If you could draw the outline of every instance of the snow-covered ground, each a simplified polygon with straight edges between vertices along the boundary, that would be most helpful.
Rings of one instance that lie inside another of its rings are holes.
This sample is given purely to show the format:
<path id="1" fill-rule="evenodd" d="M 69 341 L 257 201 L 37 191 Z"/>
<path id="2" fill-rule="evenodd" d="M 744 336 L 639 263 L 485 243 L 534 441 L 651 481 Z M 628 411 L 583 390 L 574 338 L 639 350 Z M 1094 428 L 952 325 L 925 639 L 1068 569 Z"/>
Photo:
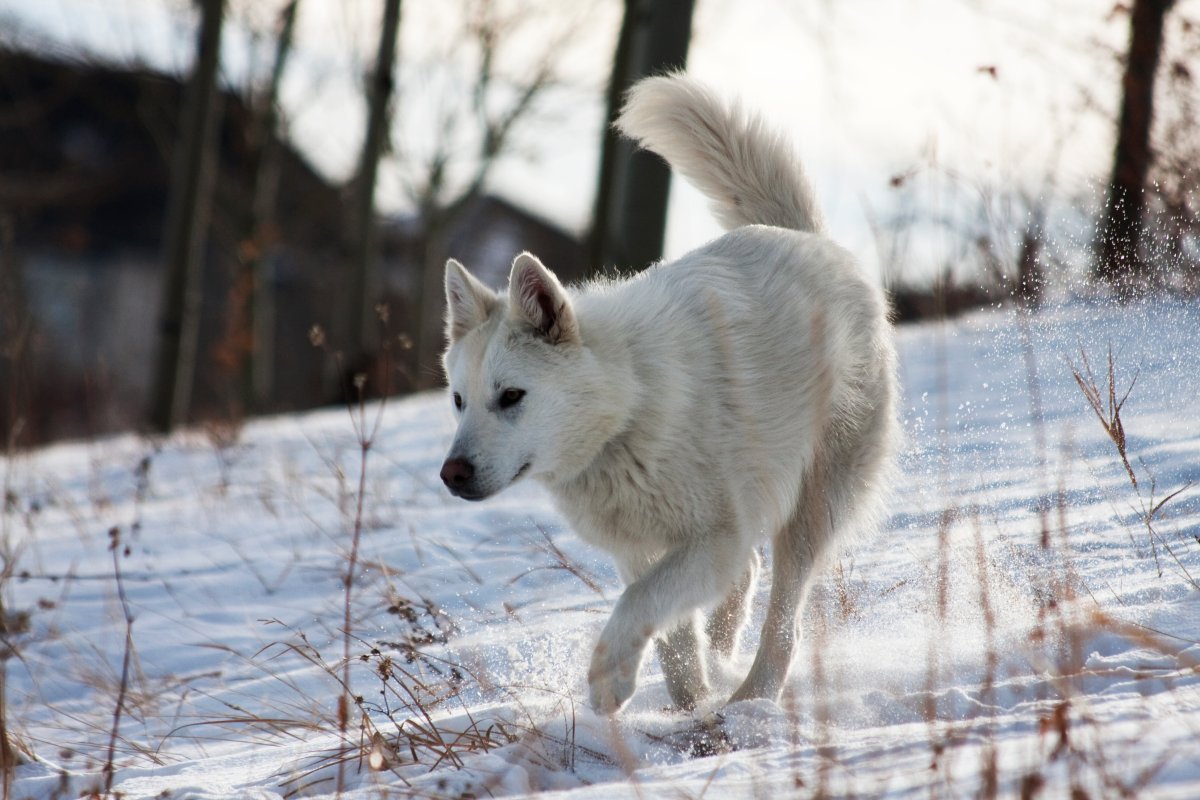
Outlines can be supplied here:
<path id="1" fill-rule="evenodd" d="M 900 331 L 906 448 L 886 530 L 849 546 L 816 591 L 803 625 L 806 638 L 782 703 L 714 704 L 691 717 L 672 713 L 656 662 L 648 664 L 631 705 L 613 721 L 588 710 L 584 677 L 590 647 L 621 589 L 609 563 L 571 534 L 537 486 L 522 484 L 478 506 L 449 498 L 436 473 L 453 430 L 448 401 L 442 395 L 252 422 L 238 432 L 211 428 L 157 441 L 134 436 L 54 447 L 2 461 L 6 726 L 25 763 L 14 771 L 13 797 L 73 797 L 111 782 L 122 797 L 498 796 L 569 793 L 574 797 L 943 796 L 1086 792 L 1086 796 L 1200 797 L 1200 486 L 1158 503 L 1200 477 L 1200 306 L 1166 302 L 1124 309 L 1078 301 L 1028 319 L 1006 309 Z M 1136 489 L 1070 373 L 1083 348 L 1102 389 L 1111 345 L 1119 399 L 1137 372 L 1137 382 L 1121 413 Z M 757 637 L 748 635 L 737 664 L 717 671 L 724 692 L 747 666 Z M 356 519 L 362 531 L 345 605 Z M 363 471 L 359 430 L 370 436 L 378 419 Z M 343 733 L 338 702 L 350 697 Z"/>

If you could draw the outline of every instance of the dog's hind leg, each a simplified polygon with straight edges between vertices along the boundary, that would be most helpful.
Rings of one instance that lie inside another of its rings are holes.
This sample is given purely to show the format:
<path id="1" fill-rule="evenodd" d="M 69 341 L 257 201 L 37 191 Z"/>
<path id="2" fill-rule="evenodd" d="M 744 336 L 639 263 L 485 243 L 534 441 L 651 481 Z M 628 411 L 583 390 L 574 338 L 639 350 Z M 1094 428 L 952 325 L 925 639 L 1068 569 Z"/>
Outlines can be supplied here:
<path id="1" fill-rule="evenodd" d="M 738 639 L 749 615 L 748 597 L 753 595 L 762 561 L 756 549 L 751 554 L 750 562 L 746 572 L 726 598 L 711 612 L 706 627 L 706 634 L 713 650 L 725 658 L 729 658 L 737 647 Z"/>
<path id="2" fill-rule="evenodd" d="M 891 364 L 881 364 L 881 377 L 874 385 L 881 391 L 872 401 L 873 407 L 848 424 L 814 460 L 806 475 L 792 517 L 775 538 L 772 551 L 773 578 L 768 609 L 756 658 L 745 680 L 730 701 L 761 697 L 778 700 L 790 665 L 799 630 L 800 616 L 809 592 L 812 574 L 830 553 L 839 535 L 873 521 L 882 511 L 881 487 L 886 479 L 894 438 L 893 402 L 886 373 Z"/>
<path id="3" fill-rule="evenodd" d="M 708 694 L 709 690 L 702 644 L 703 638 L 700 632 L 699 613 L 694 613 L 667 634 L 656 638 L 655 645 L 671 700 L 681 710 L 690 711 Z"/>
<path id="4" fill-rule="evenodd" d="M 730 702 L 756 698 L 778 699 L 789 669 L 799 632 L 800 616 L 809 592 L 812 574 L 823 556 L 832 537 L 831 522 L 820 480 L 807 480 L 793 517 L 775 537 L 772 549 L 772 583 L 768 608 L 756 657 L 746 678 L 731 698 Z"/>

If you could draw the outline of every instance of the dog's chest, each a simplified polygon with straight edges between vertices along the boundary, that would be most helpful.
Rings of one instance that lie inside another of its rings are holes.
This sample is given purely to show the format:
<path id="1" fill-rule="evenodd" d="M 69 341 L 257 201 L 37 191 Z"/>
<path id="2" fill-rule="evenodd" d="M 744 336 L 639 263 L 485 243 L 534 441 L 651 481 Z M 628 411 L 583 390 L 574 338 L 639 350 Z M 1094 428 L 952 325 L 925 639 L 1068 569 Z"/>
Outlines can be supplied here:
<path id="1" fill-rule="evenodd" d="M 704 486 L 704 481 L 680 481 L 671 471 L 637 457 L 626 449 L 608 455 L 567 485 L 553 489 L 560 510 L 581 537 L 595 545 L 618 554 L 623 549 L 632 547 L 640 551 L 661 551 L 678 544 L 708 525 L 714 498 L 712 488 Z"/>

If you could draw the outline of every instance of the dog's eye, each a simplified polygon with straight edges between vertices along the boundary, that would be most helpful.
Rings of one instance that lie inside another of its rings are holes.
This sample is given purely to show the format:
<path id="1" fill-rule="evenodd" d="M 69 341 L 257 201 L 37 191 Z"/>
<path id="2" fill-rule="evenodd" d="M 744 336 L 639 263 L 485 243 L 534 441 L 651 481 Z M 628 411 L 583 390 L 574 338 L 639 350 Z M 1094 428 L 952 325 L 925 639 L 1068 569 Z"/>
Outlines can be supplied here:
<path id="1" fill-rule="evenodd" d="M 454 405 L 457 410 L 462 410 L 463 406 L 463 402 L 462 398 L 460 394 L 455 391 L 452 396 Z"/>
<path id="2" fill-rule="evenodd" d="M 498 404 L 501 409 L 506 409 L 514 406 L 519 403 L 526 393 L 523 389 L 509 388 L 502 392 L 499 398 Z"/>

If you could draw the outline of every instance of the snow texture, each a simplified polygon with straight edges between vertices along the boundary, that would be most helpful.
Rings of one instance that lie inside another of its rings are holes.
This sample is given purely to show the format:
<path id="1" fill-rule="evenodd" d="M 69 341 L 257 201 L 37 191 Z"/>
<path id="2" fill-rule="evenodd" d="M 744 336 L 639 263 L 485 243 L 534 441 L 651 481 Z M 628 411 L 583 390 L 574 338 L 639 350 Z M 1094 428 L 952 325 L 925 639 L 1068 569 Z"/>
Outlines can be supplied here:
<path id="1" fill-rule="evenodd" d="M 570 796 L 574 798 L 1011 795 L 1041 788 L 1049 795 L 1200 797 L 1200 493 L 1199 306 L 1170 302 L 1123 308 L 1078 301 L 1033 317 L 1002 309 L 899 331 L 906 444 L 886 530 L 850 545 L 818 584 L 783 702 L 711 703 L 690 716 L 671 711 L 657 663 L 647 664 L 631 706 L 614 720 L 586 708 L 585 672 L 591 646 L 621 589 L 611 565 L 567 530 L 538 487 L 525 482 L 482 505 L 453 500 L 441 487 L 437 471 L 453 433 L 449 400 L 442 395 L 256 421 L 236 433 L 214 427 L 156 440 L 133 436 L 51 447 L 3 461 L 5 724 L 19 756 L 11 797 L 71 797 L 103 788 L 111 761 L 113 792 L 125 798 Z M 1110 345 L 1116 366 L 1117 400 L 1138 374 L 1122 415 L 1136 490 L 1070 373 L 1083 348 L 1102 388 Z M 350 589 L 350 703 L 344 735 L 339 729 L 346 577 L 356 521 L 363 452 L 355 429 L 369 432 L 380 421 L 366 454 L 361 539 Z M 729 692 L 749 663 L 757 637 L 752 627 L 735 662 L 714 670 L 722 692 Z M 1145 510 L 1189 485 L 1156 511 L 1148 529 Z"/>

